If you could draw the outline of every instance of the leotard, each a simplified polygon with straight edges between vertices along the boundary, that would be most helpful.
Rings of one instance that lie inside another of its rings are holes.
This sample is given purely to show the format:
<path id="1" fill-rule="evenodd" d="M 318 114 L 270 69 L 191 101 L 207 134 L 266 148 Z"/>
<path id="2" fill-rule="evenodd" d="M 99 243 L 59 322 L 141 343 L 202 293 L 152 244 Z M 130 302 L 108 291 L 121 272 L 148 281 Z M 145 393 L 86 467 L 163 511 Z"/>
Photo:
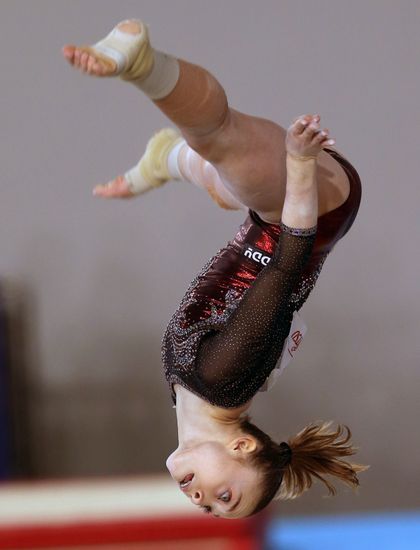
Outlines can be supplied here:
<path id="1" fill-rule="evenodd" d="M 291 325 L 293 313 L 301 308 L 314 286 L 326 257 L 338 240 L 342 238 L 352 225 L 359 207 L 361 195 L 360 178 L 351 164 L 334 151 L 327 151 L 343 165 L 350 181 L 350 195 L 340 207 L 320 217 L 317 228 L 302 230 L 265 222 L 252 210 L 234 238 L 208 262 L 190 285 L 180 305 L 170 321 L 163 337 L 162 354 L 165 376 L 171 388 L 174 402 L 176 398 L 173 385 L 180 384 L 214 405 L 227 408 L 240 406 L 250 400 L 262 386 L 278 361 Z"/>

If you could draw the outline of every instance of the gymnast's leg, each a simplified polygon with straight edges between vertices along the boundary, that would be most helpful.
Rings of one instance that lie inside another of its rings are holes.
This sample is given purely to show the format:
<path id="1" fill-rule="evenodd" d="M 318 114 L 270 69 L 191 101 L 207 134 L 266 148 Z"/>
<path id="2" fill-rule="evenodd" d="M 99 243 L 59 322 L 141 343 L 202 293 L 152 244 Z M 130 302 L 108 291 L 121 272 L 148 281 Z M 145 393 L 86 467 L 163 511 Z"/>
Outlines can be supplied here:
<path id="1" fill-rule="evenodd" d="M 229 210 L 239 210 L 247 208 L 235 198 L 224 185 L 215 167 L 189 147 L 184 139 L 179 142 L 168 140 L 166 150 L 162 145 L 168 132 L 174 132 L 170 129 L 164 129 L 151 138 L 144 154 L 137 165 L 127 172 L 106 184 L 97 185 L 94 189 L 94 195 L 104 198 L 131 198 L 152 188 L 162 184 L 169 180 L 182 180 L 192 183 L 205 190 L 219 207 Z M 159 150 L 160 155 L 152 154 L 153 149 Z"/>
<path id="2" fill-rule="evenodd" d="M 234 199 L 229 207 L 240 204 L 257 211 L 268 221 L 279 219 L 283 203 L 286 179 L 285 148 L 285 130 L 271 121 L 243 114 L 230 108 L 224 90 L 215 78 L 203 68 L 155 51 L 150 46 L 146 27 L 140 22 L 133 20 L 119 24 L 107 38 L 92 47 L 66 46 L 63 53 L 70 63 L 87 73 L 99 76 L 111 76 L 119 74 L 124 80 L 131 81 L 144 91 L 155 103 L 180 129 L 189 147 L 215 167 L 219 176 L 219 192 L 224 187 L 227 192 L 226 196 Z M 309 116 L 306 122 L 318 130 L 320 120 Z M 119 180 L 122 197 L 124 194 L 124 177 Z M 166 149 L 176 145 L 173 140 Z M 180 158 L 184 154 L 179 148 Z"/>

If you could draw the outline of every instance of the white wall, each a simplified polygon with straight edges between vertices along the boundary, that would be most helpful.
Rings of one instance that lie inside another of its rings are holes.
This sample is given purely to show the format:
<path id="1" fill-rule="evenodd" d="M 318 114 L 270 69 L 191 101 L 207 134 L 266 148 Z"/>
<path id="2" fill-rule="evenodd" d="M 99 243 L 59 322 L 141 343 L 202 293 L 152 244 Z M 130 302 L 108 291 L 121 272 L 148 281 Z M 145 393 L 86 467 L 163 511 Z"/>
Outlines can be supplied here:
<path id="1" fill-rule="evenodd" d="M 337 140 L 337 145 L 358 168 L 364 185 L 363 203 L 355 226 L 327 261 L 316 289 L 303 312 L 310 328 L 301 356 L 270 395 L 257 398 L 253 417 L 281 439 L 315 419 L 334 419 L 349 424 L 361 449 L 359 460 L 372 464 L 357 498 L 344 491 L 335 500 L 321 500 L 318 490 L 296 502 L 281 506 L 284 513 L 322 512 L 418 506 L 419 467 L 418 398 L 420 386 L 419 351 L 419 261 L 416 231 L 419 225 L 418 70 L 420 4 L 415 0 L 337 0 L 231 1 L 96 0 L 3 0 L 0 7 L 1 125 L 0 278 L 16 289 L 14 298 L 26 309 L 24 364 L 30 385 L 31 452 L 35 474 L 47 476 L 156 472 L 163 469 L 166 455 L 176 443 L 174 415 L 160 367 L 160 337 L 189 280 L 207 259 L 234 234 L 244 215 L 219 210 L 198 190 L 176 182 L 130 203 L 102 202 L 91 198 L 91 188 L 135 164 L 152 132 L 168 123 L 138 91 L 120 82 L 91 79 L 71 70 L 60 56 L 60 47 L 67 42 L 85 43 L 100 38 L 117 21 L 131 16 L 143 18 L 150 26 L 153 42 L 160 48 L 207 67 L 223 82 L 233 107 L 286 124 L 298 114 L 318 111 Z"/>

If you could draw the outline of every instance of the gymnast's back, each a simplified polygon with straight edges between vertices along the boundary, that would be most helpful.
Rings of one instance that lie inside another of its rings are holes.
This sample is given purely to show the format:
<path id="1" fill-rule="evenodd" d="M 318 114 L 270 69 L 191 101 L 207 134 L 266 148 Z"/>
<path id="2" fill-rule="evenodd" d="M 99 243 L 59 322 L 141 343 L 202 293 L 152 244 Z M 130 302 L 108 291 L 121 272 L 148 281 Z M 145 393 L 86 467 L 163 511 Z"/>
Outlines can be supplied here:
<path id="1" fill-rule="evenodd" d="M 172 389 L 172 396 L 175 401 L 174 384 L 179 384 L 214 405 L 226 408 L 237 407 L 250 400 L 264 383 L 280 357 L 284 341 L 289 331 L 295 305 L 297 284 L 311 255 L 317 228 L 298 230 L 279 225 L 278 244 L 273 237 L 265 235 L 265 247 L 260 254 L 268 259 L 266 266 L 244 253 L 251 246 L 254 251 L 259 249 L 248 244 L 251 239 L 254 244 L 264 245 L 255 241 L 255 224 L 250 217 L 241 227 L 234 240 L 216 254 L 205 266 L 189 287 L 180 305 L 170 320 L 163 339 L 162 353 L 165 375 Z"/>

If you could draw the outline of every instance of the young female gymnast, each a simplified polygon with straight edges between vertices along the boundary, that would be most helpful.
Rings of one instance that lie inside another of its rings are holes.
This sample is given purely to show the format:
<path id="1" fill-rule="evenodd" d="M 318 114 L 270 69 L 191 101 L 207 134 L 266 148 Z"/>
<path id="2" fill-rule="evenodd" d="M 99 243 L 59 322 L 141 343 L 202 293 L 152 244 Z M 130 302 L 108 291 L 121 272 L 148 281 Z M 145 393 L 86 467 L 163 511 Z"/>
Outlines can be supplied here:
<path id="1" fill-rule="evenodd" d="M 230 108 L 223 88 L 206 70 L 153 49 L 150 44 L 147 27 L 137 19 L 121 22 L 105 39 L 92 46 L 64 46 L 63 53 L 67 60 L 85 73 L 102 77 L 117 76 L 140 87 L 181 131 L 164 129 L 151 139 L 139 164 L 106 185 L 98 185 L 94 191 L 97 196 L 111 198 L 129 198 L 172 179 L 184 179 L 205 188 L 220 206 L 230 209 L 248 208 L 249 214 L 233 241 L 215 255 L 191 284 L 165 332 L 162 351 L 165 374 L 170 386 L 177 413 L 179 445 L 167 460 L 167 467 L 182 491 L 203 510 L 225 518 L 236 518 L 250 515 L 264 508 L 279 491 L 280 498 L 295 498 L 311 486 L 315 477 L 323 482 L 332 495 L 336 489 L 325 476 L 333 475 L 354 488 L 358 485 L 357 474 L 366 468 L 344 460 L 355 453 L 348 427 L 331 428 L 329 423 L 310 425 L 286 442 L 277 444 L 251 422 L 246 413 L 255 394 L 262 388 L 281 357 L 295 311 L 300 309 L 314 285 L 325 257 L 353 223 L 360 203 L 360 181 L 354 167 L 337 152 L 327 148 L 334 144 L 327 129 L 321 131 L 319 115 L 300 116 L 287 131 L 271 121 L 246 115 Z"/>

